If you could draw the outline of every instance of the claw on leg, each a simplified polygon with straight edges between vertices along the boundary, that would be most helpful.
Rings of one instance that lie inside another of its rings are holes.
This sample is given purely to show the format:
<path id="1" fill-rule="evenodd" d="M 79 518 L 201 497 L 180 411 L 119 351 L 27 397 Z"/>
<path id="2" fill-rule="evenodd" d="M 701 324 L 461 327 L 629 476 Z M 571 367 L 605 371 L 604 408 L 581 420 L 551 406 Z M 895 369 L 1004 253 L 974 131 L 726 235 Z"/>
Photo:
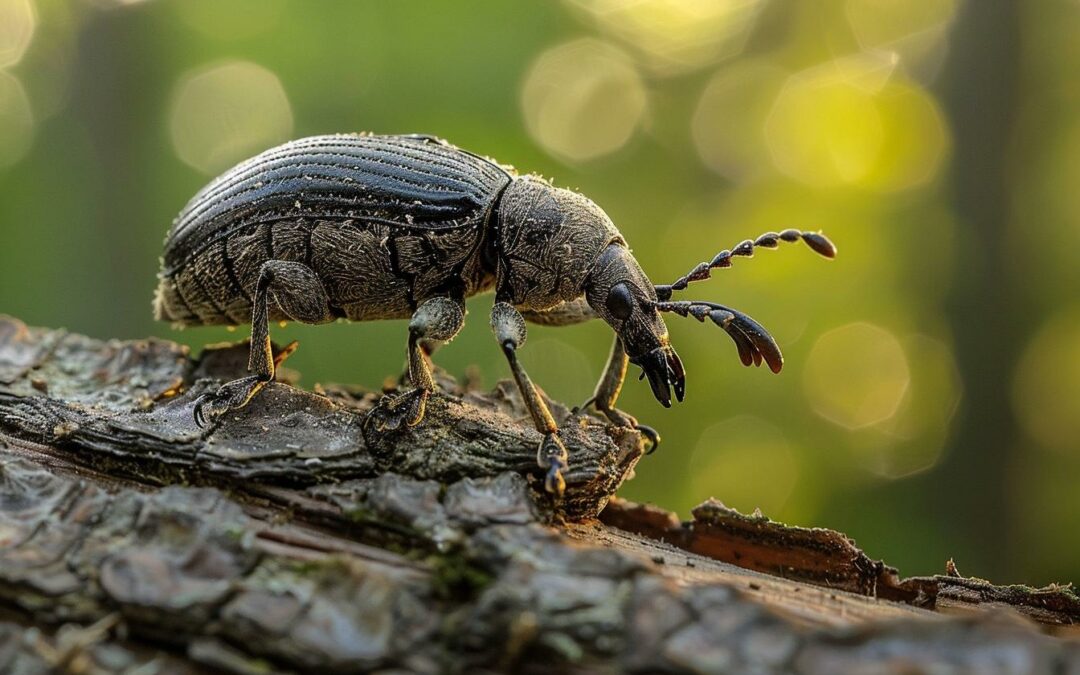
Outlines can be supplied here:
<path id="1" fill-rule="evenodd" d="M 566 484 L 562 473 L 568 468 L 568 454 L 566 448 L 555 433 L 547 433 L 538 447 L 537 458 L 538 467 L 547 470 L 544 483 L 546 491 L 558 499 L 563 496 Z"/>
<path id="2" fill-rule="evenodd" d="M 581 415 L 591 406 L 603 414 L 612 425 L 638 430 L 648 440 L 649 446 L 644 453 L 651 454 L 659 444 L 660 436 L 652 427 L 640 425 L 634 417 L 619 410 L 615 406 L 625 378 L 627 367 L 629 362 L 621 339 L 616 337 L 604 372 L 599 381 L 593 395 L 583 403 L 571 411 L 573 415 Z M 681 389 L 676 388 L 676 396 L 682 401 Z"/>
<path id="3" fill-rule="evenodd" d="M 203 428 L 227 412 L 244 407 L 266 384 L 270 380 L 262 376 L 254 375 L 238 379 L 227 383 L 219 387 L 215 392 L 201 395 L 195 404 L 193 414 L 197 426 Z"/>
<path id="4" fill-rule="evenodd" d="M 642 434 L 648 440 L 648 446 L 644 454 L 652 454 L 658 446 L 661 440 L 660 436 L 656 430 L 650 426 L 639 424 L 635 417 L 614 408 L 606 410 L 600 410 L 607 418 L 614 425 L 633 429 Z"/>
<path id="5" fill-rule="evenodd" d="M 641 424 L 632 416 L 616 408 L 602 409 L 597 406 L 597 410 L 603 414 L 611 424 L 636 430 L 646 438 L 648 445 L 645 451 L 646 455 L 652 454 L 657 448 L 661 441 L 661 436 L 653 427 Z M 594 397 L 571 409 L 571 415 L 584 415 L 589 407 L 596 405 L 596 398 Z"/>
<path id="6" fill-rule="evenodd" d="M 651 426 L 638 424 L 636 427 L 637 431 L 643 435 L 648 440 L 648 446 L 644 453 L 647 455 L 651 455 L 657 448 L 660 445 L 661 437 L 657 431 Z"/>
<path id="7" fill-rule="evenodd" d="M 408 427 L 415 426 L 421 422 L 425 414 L 426 403 L 430 393 L 426 390 L 417 388 L 396 396 L 384 396 L 368 414 L 365 424 L 374 426 L 375 430 L 379 432 L 395 430 L 403 424 Z"/>
<path id="8" fill-rule="evenodd" d="M 294 341 L 274 354 L 268 331 L 269 307 L 271 299 L 286 316 L 305 323 L 325 323 L 335 318 L 329 309 L 327 295 L 321 282 L 313 270 L 298 263 L 279 260 L 268 260 L 261 265 L 253 299 L 250 346 L 248 368 L 252 375 L 226 383 L 213 393 L 202 396 L 196 403 L 193 411 L 196 424 L 203 427 L 230 410 L 241 408 L 269 382 L 274 379 L 277 367 L 294 352 L 298 344 Z"/>

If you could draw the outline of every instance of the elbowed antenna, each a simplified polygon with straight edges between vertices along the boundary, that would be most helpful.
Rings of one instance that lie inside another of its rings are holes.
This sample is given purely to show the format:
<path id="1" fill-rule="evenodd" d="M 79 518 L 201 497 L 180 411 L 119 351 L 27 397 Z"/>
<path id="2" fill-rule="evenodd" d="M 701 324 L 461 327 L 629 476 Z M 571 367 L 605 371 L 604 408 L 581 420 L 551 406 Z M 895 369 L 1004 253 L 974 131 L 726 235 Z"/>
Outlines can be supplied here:
<path id="1" fill-rule="evenodd" d="M 780 241 L 793 243 L 802 240 L 815 252 L 827 258 L 834 258 L 837 250 L 834 244 L 824 235 L 818 232 L 806 232 L 795 229 L 787 229 L 779 233 L 769 232 L 761 235 L 755 240 L 744 240 L 730 250 L 724 250 L 717 254 L 711 261 L 698 264 L 695 268 L 672 284 L 654 286 L 659 299 L 663 301 L 670 300 L 673 291 L 684 290 L 690 283 L 710 278 L 712 269 L 732 267 L 732 257 L 752 257 L 756 248 L 777 249 Z"/>
<path id="2" fill-rule="evenodd" d="M 764 327 L 746 314 L 720 304 L 703 301 L 658 301 L 652 305 L 659 312 L 672 312 L 684 317 L 692 316 L 702 322 L 707 318 L 726 331 L 736 345 L 741 361 L 744 365 L 759 365 L 764 361 L 774 373 L 779 373 L 783 365 L 783 357 L 777 342 Z"/>

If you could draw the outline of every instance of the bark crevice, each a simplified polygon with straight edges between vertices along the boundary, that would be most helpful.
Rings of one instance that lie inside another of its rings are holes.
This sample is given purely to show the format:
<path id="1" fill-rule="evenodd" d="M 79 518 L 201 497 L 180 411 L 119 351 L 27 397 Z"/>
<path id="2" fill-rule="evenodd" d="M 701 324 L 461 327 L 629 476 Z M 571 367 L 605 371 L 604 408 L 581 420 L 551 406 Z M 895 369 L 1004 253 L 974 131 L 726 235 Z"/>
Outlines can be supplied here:
<path id="1" fill-rule="evenodd" d="M 343 386 L 321 386 L 318 395 L 278 382 L 207 430 L 194 425 L 191 406 L 199 394 L 244 371 L 244 347 L 215 346 L 193 360 L 184 348 L 166 341 L 102 341 L 0 319 L 0 672 L 27 673 L 63 669 L 105 673 L 142 666 L 149 672 L 363 672 L 392 668 L 423 672 L 847 672 L 886 662 L 921 668 L 974 669 L 991 662 L 1010 672 L 1069 672 L 1080 667 L 1080 645 L 1073 639 L 1080 609 L 1071 588 L 1000 587 L 954 574 L 911 579 L 870 558 L 839 532 L 789 527 L 706 501 L 685 524 L 669 513 L 611 498 L 642 456 L 641 436 L 588 415 L 563 426 L 571 460 L 566 498 L 556 504 L 544 493 L 534 451 L 540 440 L 511 384 L 483 393 L 442 378 L 424 425 L 391 436 L 365 439 L 362 421 L 378 395 Z M 568 420 L 569 410 L 552 401 L 554 415 Z"/>

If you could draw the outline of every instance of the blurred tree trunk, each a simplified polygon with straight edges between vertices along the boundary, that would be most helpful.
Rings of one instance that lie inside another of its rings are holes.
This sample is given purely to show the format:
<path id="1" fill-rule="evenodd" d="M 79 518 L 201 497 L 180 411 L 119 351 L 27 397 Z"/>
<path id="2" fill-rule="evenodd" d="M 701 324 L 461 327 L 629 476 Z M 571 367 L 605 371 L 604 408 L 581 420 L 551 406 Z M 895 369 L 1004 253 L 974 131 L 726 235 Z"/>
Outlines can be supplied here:
<path id="1" fill-rule="evenodd" d="M 1012 204 L 1009 149 L 1013 140 L 1020 50 L 1020 19 L 1017 3 L 1012 0 L 962 2 L 961 14 L 954 23 L 942 92 L 955 141 L 952 178 L 957 224 L 955 274 L 947 311 L 955 338 L 955 352 L 965 389 L 957 431 L 943 464 L 928 478 L 937 485 L 930 493 L 937 502 L 933 511 L 949 514 L 949 523 L 965 531 L 965 540 L 980 548 L 970 555 L 991 565 L 987 572 L 1002 577 L 1015 567 L 1010 556 L 1023 554 L 1001 542 L 1010 530 L 1010 472 L 1020 440 L 1010 399 L 1014 366 L 1018 363 L 1029 321 L 1018 285 L 1008 231 Z"/>
<path id="2" fill-rule="evenodd" d="M 538 438 L 511 383 L 482 394 L 443 378 L 422 425 L 387 435 L 370 433 L 363 421 L 377 395 L 332 385 L 317 395 L 274 382 L 246 407 L 200 430 L 191 419 L 195 399 L 245 371 L 246 346 L 209 348 L 195 361 L 182 346 L 166 341 L 101 342 L 0 317 L 0 673 L 214 672 L 793 672 L 835 674 L 849 672 L 1080 672 L 1080 644 L 1041 633 L 1075 634 L 1080 621 L 1080 599 L 1067 588 L 998 587 L 958 575 L 904 579 L 835 531 L 784 526 L 707 500 L 686 524 L 658 509 L 609 500 L 643 455 L 641 435 L 553 405 L 572 459 L 563 500 L 543 494 L 534 455 Z"/>
<path id="3" fill-rule="evenodd" d="M 77 56 L 73 61 L 71 110 L 77 110 L 92 148 L 96 172 L 107 179 L 95 182 L 96 189 L 85 220 L 69 228 L 68 236 L 80 238 L 78 269 L 92 269 L 94 282 L 107 284 L 101 297 L 118 298 L 129 297 L 133 278 L 144 284 L 155 274 L 156 261 L 145 252 L 157 249 L 167 223 L 157 225 L 145 223 L 138 214 L 156 210 L 141 207 L 146 200 L 154 200 L 155 176 L 168 149 L 168 135 L 161 130 L 172 72 L 167 59 L 146 56 L 163 52 L 158 30 L 148 22 L 153 18 L 145 11 L 89 11 L 80 25 Z M 68 317 L 97 335 L 114 335 L 119 313 L 104 311 L 95 303 L 67 307 Z M 123 318 L 127 327 L 150 320 Z M 149 147 L 139 139 L 156 138 L 161 144 Z M 141 160 L 156 157 L 150 168 Z M 155 90 L 147 91 L 146 83 L 153 83 Z"/>

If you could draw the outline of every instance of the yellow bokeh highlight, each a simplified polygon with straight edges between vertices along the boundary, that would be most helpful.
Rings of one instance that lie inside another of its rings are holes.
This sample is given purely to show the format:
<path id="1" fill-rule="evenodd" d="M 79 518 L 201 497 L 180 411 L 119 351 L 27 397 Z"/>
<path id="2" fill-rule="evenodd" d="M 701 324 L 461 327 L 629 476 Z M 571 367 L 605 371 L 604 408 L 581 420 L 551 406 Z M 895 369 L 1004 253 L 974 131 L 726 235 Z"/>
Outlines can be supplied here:
<path id="1" fill-rule="evenodd" d="M 929 181 L 937 175 L 950 146 L 943 117 L 932 97 L 916 84 L 894 77 L 895 54 L 865 54 L 833 61 L 793 75 L 780 93 L 765 123 L 765 132 L 774 165 L 784 173 L 800 181 L 818 187 L 856 186 L 883 192 L 908 189 Z"/>
<path id="2" fill-rule="evenodd" d="M 521 102 L 527 129 L 533 139 L 550 153 L 570 162 L 580 162 L 611 153 L 627 143 L 644 120 L 647 109 L 647 96 L 643 82 L 632 61 L 624 52 L 602 41 L 587 38 L 563 44 L 550 49 L 539 56 L 527 73 L 522 91 Z"/>
<path id="3" fill-rule="evenodd" d="M 876 97 L 879 117 L 886 132 L 878 156 L 861 183 L 866 187 L 884 192 L 902 191 L 926 183 L 936 177 L 951 148 L 951 142 L 943 115 L 934 99 L 918 85 L 892 82 Z"/>
<path id="4" fill-rule="evenodd" d="M 292 110 L 282 84 L 274 73 L 254 63 L 242 61 L 234 61 L 202 69 L 184 76 L 175 89 L 170 114 L 170 132 L 175 151 L 182 161 L 207 174 L 216 173 L 268 147 L 289 140 L 293 127 Z"/>
<path id="5" fill-rule="evenodd" d="M 852 441 L 861 464 L 877 475 L 892 479 L 902 478 L 926 471 L 935 466 L 941 459 L 962 394 L 962 382 L 952 349 L 945 342 L 925 335 L 917 334 L 903 338 L 900 342 L 911 368 L 910 381 L 895 415 L 866 431 Z"/>
<path id="6" fill-rule="evenodd" d="M 85 8 L 74 3 L 41 2 L 35 8 L 38 13 L 37 24 L 31 48 L 17 66 L 19 75 L 26 87 L 33 109 L 34 117 L 39 125 L 54 117 L 66 109 L 73 92 L 72 81 L 79 44 L 80 21 L 85 14 Z M 0 19 L 0 34 L 7 28 Z"/>
<path id="7" fill-rule="evenodd" d="M 1016 368 L 1013 392 L 1013 406 L 1026 433 L 1046 447 L 1080 458 L 1080 307 L 1074 306 L 1052 317 L 1031 340 Z"/>
<path id="8" fill-rule="evenodd" d="M 752 415 L 740 415 L 709 426 L 702 434 L 692 453 L 687 472 L 689 482 L 688 493 L 698 497 L 714 496 L 729 506 L 748 513 L 757 508 L 773 516 L 780 512 L 795 488 L 799 473 L 794 451 L 791 444 L 774 424 Z"/>
<path id="9" fill-rule="evenodd" d="M 37 21 L 35 8 L 31 0 L 0 0 L 0 68 L 6 68 L 14 65 L 21 60 L 32 40 L 34 34 Z"/>
<path id="10" fill-rule="evenodd" d="M 713 63 L 742 51 L 750 31 L 763 4 L 761 0 L 567 0 L 567 4 L 587 14 L 601 30 L 622 41 L 635 50 L 652 72 L 663 75 L 677 74 Z"/>
<path id="11" fill-rule="evenodd" d="M 11 166 L 22 158 L 32 145 L 35 127 L 35 121 L 28 97 L 20 81 L 13 75 L 0 70 L 0 168 Z"/>
<path id="12" fill-rule="evenodd" d="M 897 411 L 911 380 L 910 368 L 902 346 L 893 334 L 871 323 L 854 322 L 826 332 L 817 340 L 808 357 L 803 372 L 804 391 L 811 406 L 819 415 L 839 426 L 852 430 L 864 428 L 891 418 Z"/>
<path id="13" fill-rule="evenodd" d="M 756 177 L 771 169 L 768 150 L 761 122 L 767 115 L 788 75 L 785 69 L 763 61 L 741 61 L 719 71 L 707 84 L 697 105 L 692 121 L 692 130 L 695 146 L 704 163 L 718 173 L 735 181 L 745 181 Z"/>

